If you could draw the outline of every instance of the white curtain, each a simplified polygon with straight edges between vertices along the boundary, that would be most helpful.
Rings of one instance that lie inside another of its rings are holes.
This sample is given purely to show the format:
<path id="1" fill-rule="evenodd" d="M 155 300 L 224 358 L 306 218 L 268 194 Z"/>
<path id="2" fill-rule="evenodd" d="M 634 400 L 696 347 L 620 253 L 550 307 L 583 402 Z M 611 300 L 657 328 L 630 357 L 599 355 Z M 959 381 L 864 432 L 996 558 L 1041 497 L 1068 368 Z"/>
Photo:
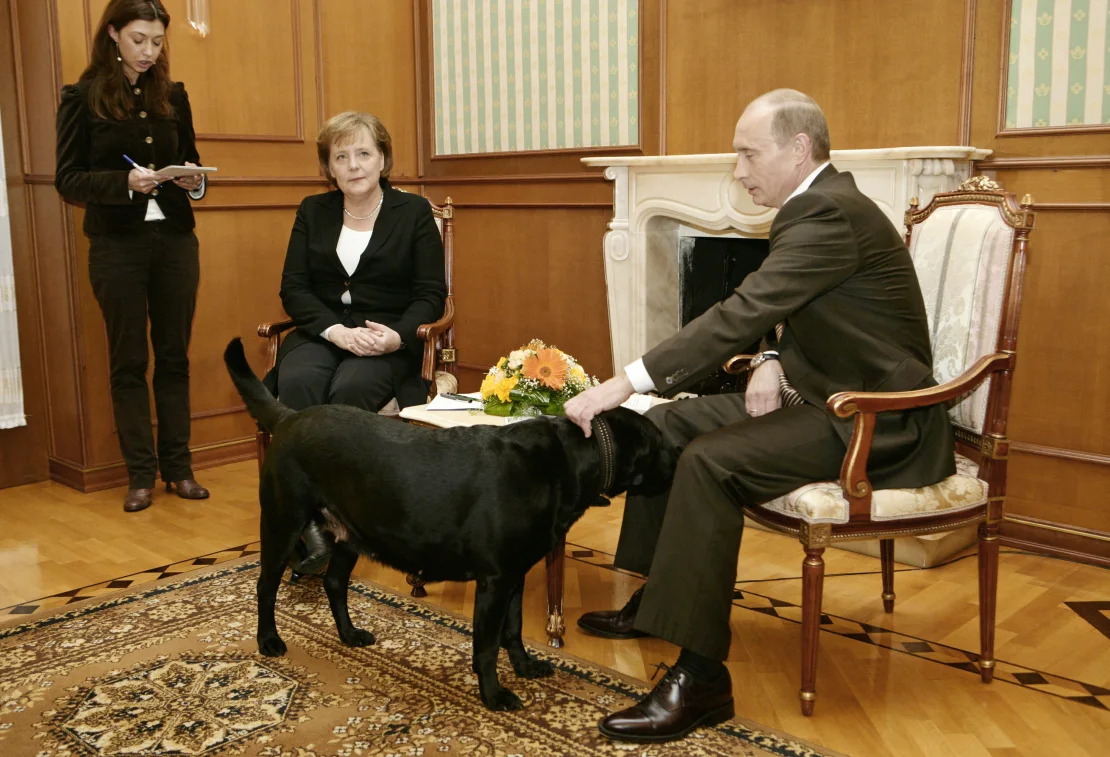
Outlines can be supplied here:
<path id="1" fill-rule="evenodd" d="M 6 176 L 2 134 L 2 118 L 0 118 L 0 429 L 4 429 L 27 425 L 24 411 L 19 349 L 12 246 L 9 208 L 7 198 Z"/>

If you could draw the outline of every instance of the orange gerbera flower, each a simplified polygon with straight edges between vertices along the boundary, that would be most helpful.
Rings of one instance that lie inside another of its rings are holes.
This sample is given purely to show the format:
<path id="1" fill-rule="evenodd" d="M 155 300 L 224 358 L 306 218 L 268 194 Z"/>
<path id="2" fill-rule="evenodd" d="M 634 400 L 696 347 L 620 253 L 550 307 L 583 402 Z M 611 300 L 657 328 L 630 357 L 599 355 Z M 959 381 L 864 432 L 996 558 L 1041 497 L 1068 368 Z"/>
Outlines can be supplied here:
<path id="1" fill-rule="evenodd" d="M 550 348 L 538 349 L 535 354 L 526 358 L 522 367 L 522 374 L 526 377 L 536 380 L 545 386 L 556 391 L 562 389 L 567 375 L 567 364 L 562 353 L 558 350 Z"/>

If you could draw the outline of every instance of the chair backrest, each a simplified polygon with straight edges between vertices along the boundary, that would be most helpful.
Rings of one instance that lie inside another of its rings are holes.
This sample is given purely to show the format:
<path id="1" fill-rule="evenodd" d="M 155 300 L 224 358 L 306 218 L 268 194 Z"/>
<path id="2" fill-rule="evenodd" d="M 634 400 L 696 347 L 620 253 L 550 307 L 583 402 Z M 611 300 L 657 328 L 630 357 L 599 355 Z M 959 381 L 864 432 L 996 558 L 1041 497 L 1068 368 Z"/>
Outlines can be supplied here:
<path id="1" fill-rule="evenodd" d="M 445 280 L 447 291 L 444 314 L 454 314 L 453 291 L 454 221 L 455 208 L 449 195 L 442 206 L 429 201 L 443 241 L 445 266 Z M 434 373 L 439 372 L 446 372 L 457 378 L 457 367 L 454 334 L 454 323 L 439 337 L 434 348 L 434 367 L 431 381 L 435 382 Z"/>
<path id="2" fill-rule="evenodd" d="M 933 354 L 935 378 L 940 384 L 960 376 L 980 358 L 998 352 L 1015 351 L 1028 234 L 1035 224 L 1029 196 L 1020 203 L 993 180 L 981 175 L 966 180 L 957 191 L 937 194 L 927 206 L 918 210 L 916 197 L 905 215 L 906 239 L 921 286 L 928 317 Z M 949 409 L 951 420 L 957 426 L 977 434 L 1004 433 L 1008 408 L 1010 371 L 990 379 Z"/>

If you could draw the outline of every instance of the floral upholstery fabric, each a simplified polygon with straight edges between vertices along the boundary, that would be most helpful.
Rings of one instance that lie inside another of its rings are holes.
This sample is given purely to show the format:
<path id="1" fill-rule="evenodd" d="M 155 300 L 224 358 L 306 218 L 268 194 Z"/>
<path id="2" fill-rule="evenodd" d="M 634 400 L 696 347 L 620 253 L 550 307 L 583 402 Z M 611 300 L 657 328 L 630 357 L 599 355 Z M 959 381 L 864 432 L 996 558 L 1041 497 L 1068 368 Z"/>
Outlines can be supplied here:
<path id="1" fill-rule="evenodd" d="M 939 384 L 959 376 L 980 358 L 996 350 L 1007 274 L 1014 237 L 1014 229 L 1006 224 L 998 208 L 984 205 L 958 205 L 938 208 L 922 223 L 914 227 L 910 250 L 921 286 L 929 323 L 934 363 L 934 376 Z M 952 422 L 978 433 L 983 431 L 990 384 L 988 380 L 949 411 Z"/>
<path id="2" fill-rule="evenodd" d="M 916 488 L 875 490 L 872 497 L 871 515 L 872 521 L 889 521 L 933 515 L 953 513 L 983 505 L 987 500 L 988 484 L 977 477 L 978 467 L 972 460 L 956 454 L 957 473 L 934 485 Z M 764 509 L 811 523 L 847 523 L 849 518 L 849 504 L 837 480 L 810 484 L 760 506 Z"/>

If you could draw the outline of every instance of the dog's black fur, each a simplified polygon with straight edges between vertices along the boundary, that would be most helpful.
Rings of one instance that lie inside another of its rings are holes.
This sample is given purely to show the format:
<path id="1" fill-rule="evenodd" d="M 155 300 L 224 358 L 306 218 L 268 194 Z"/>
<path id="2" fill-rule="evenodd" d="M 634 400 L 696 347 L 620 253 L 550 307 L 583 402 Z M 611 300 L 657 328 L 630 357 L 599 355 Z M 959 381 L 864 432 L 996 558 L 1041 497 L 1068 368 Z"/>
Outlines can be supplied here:
<path id="1" fill-rule="evenodd" d="M 536 677 L 552 674 L 552 666 L 529 655 L 522 644 L 522 593 L 526 573 L 563 538 L 572 524 L 603 494 L 660 492 L 669 484 L 677 460 L 652 422 L 623 408 L 602 414 L 614 438 L 612 486 L 602 493 L 602 462 L 599 445 L 566 419 L 543 419 L 502 427 L 485 426 L 436 430 L 406 424 L 351 407 L 326 404 L 295 412 L 278 402 L 251 371 L 238 338 L 225 349 L 225 364 L 251 415 L 274 436 L 260 474 L 261 574 L 258 583 L 258 643 L 261 654 L 280 657 L 287 649 L 276 629 L 274 609 L 281 573 L 309 519 L 326 520 L 337 541 L 323 582 L 341 640 L 352 647 L 373 644 L 374 635 L 351 624 L 347 602 L 349 578 L 360 553 L 430 582 L 477 580 L 472 657 L 483 703 L 496 711 L 521 708 L 520 698 L 499 684 L 495 668 L 500 646 L 506 648 L 517 676 Z"/>

